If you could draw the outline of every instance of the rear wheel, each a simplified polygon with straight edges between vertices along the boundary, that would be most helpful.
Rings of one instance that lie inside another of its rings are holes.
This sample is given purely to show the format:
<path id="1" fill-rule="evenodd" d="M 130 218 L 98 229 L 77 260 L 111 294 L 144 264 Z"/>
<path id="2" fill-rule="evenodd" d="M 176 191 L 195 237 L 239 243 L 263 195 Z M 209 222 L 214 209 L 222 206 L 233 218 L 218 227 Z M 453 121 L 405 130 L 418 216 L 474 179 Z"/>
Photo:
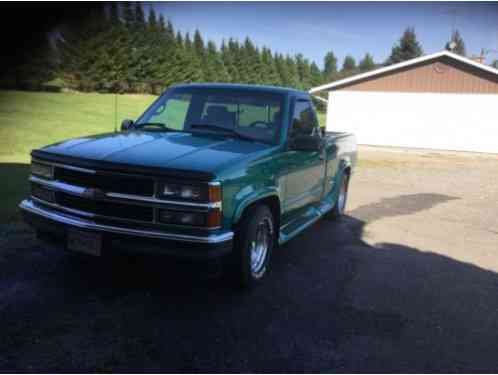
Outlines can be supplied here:
<path id="1" fill-rule="evenodd" d="M 344 215 L 347 202 L 348 195 L 349 181 L 349 173 L 343 173 L 341 178 L 340 183 L 339 191 L 337 199 L 333 209 L 329 213 L 327 216 L 329 218 L 336 219 Z"/>
<path id="2" fill-rule="evenodd" d="M 236 279 L 238 284 L 244 287 L 251 287 L 258 283 L 267 272 L 271 255 L 275 242 L 274 218 L 269 208 L 264 205 L 258 205 L 248 209 L 245 213 L 235 234 L 235 239 L 234 252 L 228 266 L 231 268 L 227 271 Z"/>

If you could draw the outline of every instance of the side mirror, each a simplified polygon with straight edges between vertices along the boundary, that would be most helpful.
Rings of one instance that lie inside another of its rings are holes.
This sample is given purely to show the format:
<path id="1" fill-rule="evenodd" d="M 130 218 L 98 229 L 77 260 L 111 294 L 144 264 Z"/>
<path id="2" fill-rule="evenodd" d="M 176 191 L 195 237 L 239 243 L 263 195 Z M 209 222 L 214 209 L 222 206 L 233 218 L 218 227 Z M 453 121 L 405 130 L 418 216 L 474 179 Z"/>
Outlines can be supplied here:
<path id="1" fill-rule="evenodd" d="M 293 138 L 290 149 L 294 150 L 299 151 L 311 152 L 320 151 L 322 144 L 322 139 L 316 136 L 304 135 L 300 135 Z"/>
<path id="2" fill-rule="evenodd" d="M 121 127 L 121 131 L 127 131 L 133 128 L 134 124 L 134 121 L 130 119 L 126 119 L 122 121 Z"/>

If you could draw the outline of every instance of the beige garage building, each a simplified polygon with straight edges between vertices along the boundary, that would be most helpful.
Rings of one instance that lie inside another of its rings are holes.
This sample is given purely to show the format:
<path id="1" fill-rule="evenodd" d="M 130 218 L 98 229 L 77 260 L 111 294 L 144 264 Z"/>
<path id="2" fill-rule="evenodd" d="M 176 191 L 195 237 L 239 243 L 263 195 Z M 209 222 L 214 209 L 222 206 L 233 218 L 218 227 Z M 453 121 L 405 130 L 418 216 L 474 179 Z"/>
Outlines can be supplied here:
<path id="1" fill-rule="evenodd" d="M 375 70 L 311 89 L 311 93 L 328 91 L 327 131 L 348 131 L 356 133 L 359 144 L 498 153 L 498 70 L 447 51 L 443 51 Z"/>

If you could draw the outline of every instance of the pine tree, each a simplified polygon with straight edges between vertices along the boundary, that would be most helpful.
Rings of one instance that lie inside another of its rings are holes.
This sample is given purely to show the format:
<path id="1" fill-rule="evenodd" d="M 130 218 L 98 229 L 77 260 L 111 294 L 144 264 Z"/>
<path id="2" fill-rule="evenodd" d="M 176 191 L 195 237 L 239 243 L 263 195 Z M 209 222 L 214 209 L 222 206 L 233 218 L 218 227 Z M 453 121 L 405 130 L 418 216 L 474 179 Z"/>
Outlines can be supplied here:
<path id="1" fill-rule="evenodd" d="M 323 83 L 322 74 L 322 73 L 319 68 L 316 64 L 317 63 L 313 62 L 310 67 L 311 86 L 314 87 L 321 85 Z"/>
<path id="2" fill-rule="evenodd" d="M 263 70 L 262 78 L 261 83 L 269 85 L 279 85 L 280 81 L 273 56 L 271 51 L 269 48 L 263 47 L 261 54 L 261 59 Z"/>
<path id="3" fill-rule="evenodd" d="M 312 85 L 311 82 L 311 77 L 310 66 L 308 60 L 304 58 L 303 54 L 297 54 L 295 58 L 298 75 L 298 88 L 304 90 L 310 89 Z"/>
<path id="4" fill-rule="evenodd" d="M 166 27 L 164 30 L 165 36 L 168 43 L 174 44 L 175 40 L 175 32 L 172 24 L 171 21 L 168 20 Z M 163 29 L 164 19 L 161 14 L 160 21 L 161 25 L 161 29 Z"/>
<path id="5" fill-rule="evenodd" d="M 344 60 L 341 72 L 351 72 L 355 70 L 356 68 L 356 64 L 355 60 L 352 56 L 348 55 L 347 55 Z"/>
<path id="6" fill-rule="evenodd" d="M 132 4 L 129 2 L 123 2 L 122 6 L 123 10 L 123 18 L 125 25 L 129 28 L 133 27 L 135 21 L 135 17 L 134 12 L 132 8 Z"/>
<path id="7" fill-rule="evenodd" d="M 211 41 L 208 41 L 206 53 L 206 59 L 204 63 L 204 79 L 208 82 L 229 82 L 230 78 L 221 58 L 220 54 L 218 52 L 215 43 Z"/>
<path id="8" fill-rule="evenodd" d="M 285 59 L 285 65 L 287 66 L 288 76 L 288 82 L 287 86 L 294 88 L 298 88 L 299 86 L 299 76 L 296 63 L 293 57 L 287 55 Z"/>
<path id="9" fill-rule="evenodd" d="M 193 44 L 196 55 L 201 59 L 203 59 L 204 58 L 206 53 L 205 48 L 204 42 L 200 33 L 196 28 L 194 35 L 194 37 Z"/>
<path id="10" fill-rule="evenodd" d="M 462 56 L 466 55 L 465 45 L 463 40 L 458 30 L 455 30 L 452 34 L 450 41 L 446 43 L 445 48 L 447 50 L 453 52 Z"/>
<path id="11" fill-rule="evenodd" d="M 148 26 L 151 31 L 161 30 L 160 29 L 161 24 L 160 26 L 158 23 L 155 11 L 154 11 L 153 7 L 151 7 L 149 12 L 148 21 Z M 162 27 L 164 27 L 164 19 L 162 19 Z"/>
<path id="12" fill-rule="evenodd" d="M 182 35 L 180 31 L 178 31 L 176 35 L 175 42 L 176 43 L 178 47 L 184 47 L 184 41 Z"/>
<path id="13" fill-rule="evenodd" d="M 240 69 L 242 82 L 252 84 L 260 83 L 262 81 L 263 69 L 259 50 L 255 47 L 253 43 L 248 36 L 246 38 L 243 45 L 239 50 L 239 53 L 236 60 L 237 69 Z"/>
<path id="14" fill-rule="evenodd" d="M 359 66 L 359 70 L 362 72 L 366 72 L 375 68 L 375 64 L 373 60 L 373 57 L 368 53 L 366 53 L 363 59 L 360 61 Z"/>
<path id="15" fill-rule="evenodd" d="M 111 2 L 110 5 L 109 14 L 109 18 L 111 26 L 115 26 L 119 24 L 120 22 L 119 11 L 117 2 Z"/>
<path id="16" fill-rule="evenodd" d="M 194 52 L 193 45 L 189 34 L 188 31 L 185 35 L 184 40 L 184 46 L 186 51 L 190 52 Z"/>
<path id="17" fill-rule="evenodd" d="M 337 73 L 338 69 L 337 68 L 337 59 L 332 51 L 329 51 L 325 56 L 324 61 L 324 65 L 323 78 L 325 82 L 329 82 L 335 80 Z"/>
<path id="18" fill-rule="evenodd" d="M 387 59 L 386 64 L 388 65 L 397 63 L 415 58 L 420 56 L 424 53 L 420 44 L 417 40 L 415 32 L 413 28 L 407 28 L 404 32 L 398 44 L 393 46 L 390 57 Z"/>
<path id="19" fill-rule="evenodd" d="M 139 30 L 144 30 L 145 28 L 145 18 L 141 3 L 139 2 L 138 1 L 135 5 L 134 22 L 134 27 Z"/>
<path id="20" fill-rule="evenodd" d="M 122 3 L 122 21 L 119 6 L 114 3 L 108 5 L 108 11 L 104 13 L 104 6 L 98 7 L 91 11 L 91 17 L 82 17 L 70 25 L 62 25 L 57 43 L 57 58 L 43 60 L 34 56 L 42 56 L 33 50 L 33 63 L 17 68 L 15 75 L 23 79 L 34 74 L 47 77 L 52 65 L 57 62 L 57 75 L 65 81 L 68 87 L 83 91 L 157 92 L 179 82 L 199 82 L 203 81 L 236 82 L 290 86 L 305 90 L 323 83 L 326 76 L 328 81 L 356 71 L 354 59 L 346 58 L 341 72 L 337 74 L 337 60 L 332 52 L 326 53 L 324 75 L 317 66 L 300 54 L 293 56 L 274 53 L 267 47 L 258 48 L 247 36 L 242 44 L 230 37 L 227 42 L 223 41 L 219 50 L 212 40 L 205 44 L 201 32 L 196 30 L 193 40 L 187 32 L 184 38 L 180 32 L 175 33 L 172 23 L 151 8 L 145 18 L 141 4 Z M 362 70 L 373 66 L 373 60 L 368 53 L 359 65 Z"/>

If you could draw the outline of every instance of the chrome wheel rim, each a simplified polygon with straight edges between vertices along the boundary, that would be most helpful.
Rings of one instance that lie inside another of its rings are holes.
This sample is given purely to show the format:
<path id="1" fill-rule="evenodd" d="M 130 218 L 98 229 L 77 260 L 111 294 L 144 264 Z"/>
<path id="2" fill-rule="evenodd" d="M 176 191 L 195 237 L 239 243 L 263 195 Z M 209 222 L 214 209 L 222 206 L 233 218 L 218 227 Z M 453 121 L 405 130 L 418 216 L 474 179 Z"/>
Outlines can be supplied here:
<path id="1" fill-rule="evenodd" d="M 344 213 L 345 208 L 346 204 L 347 196 L 347 180 L 348 179 L 344 178 L 342 183 L 341 186 L 338 199 L 338 207 L 339 211 L 341 214 Z"/>
<path id="2" fill-rule="evenodd" d="M 251 250 L 250 254 L 251 262 L 251 273 L 256 277 L 260 276 L 265 271 L 266 265 L 266 260 L 270 246 L 271 246 L 273 229 L 270 219 L 264 218 L 258 223 L 254 240 L 251 243 Z"/>

